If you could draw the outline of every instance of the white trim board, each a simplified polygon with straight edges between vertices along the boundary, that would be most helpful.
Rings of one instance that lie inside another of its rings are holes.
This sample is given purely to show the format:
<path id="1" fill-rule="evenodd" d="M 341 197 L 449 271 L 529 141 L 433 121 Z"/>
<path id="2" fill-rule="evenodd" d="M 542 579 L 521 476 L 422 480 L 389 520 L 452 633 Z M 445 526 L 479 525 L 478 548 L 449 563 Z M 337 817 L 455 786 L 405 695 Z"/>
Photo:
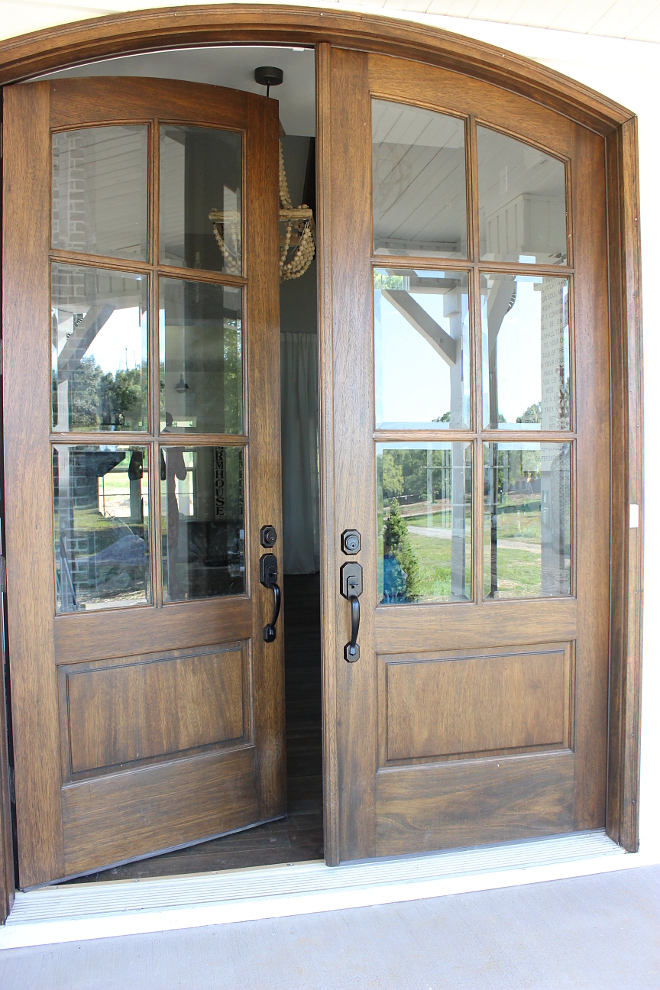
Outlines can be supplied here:
<path id="1" fill-rule="evenodd" d="M 163 878 L 52 886 L 16 893 L 14 908 L 0 932 L 0 949 L 155 932 L 363 907 L 589 875 L 660 862 L 660 849 L 655 856 L 627 855 L 600 830 L 493 846 L 428 854 L 422 856 L 372 860 L 329 868 L 321 861 Z"/>

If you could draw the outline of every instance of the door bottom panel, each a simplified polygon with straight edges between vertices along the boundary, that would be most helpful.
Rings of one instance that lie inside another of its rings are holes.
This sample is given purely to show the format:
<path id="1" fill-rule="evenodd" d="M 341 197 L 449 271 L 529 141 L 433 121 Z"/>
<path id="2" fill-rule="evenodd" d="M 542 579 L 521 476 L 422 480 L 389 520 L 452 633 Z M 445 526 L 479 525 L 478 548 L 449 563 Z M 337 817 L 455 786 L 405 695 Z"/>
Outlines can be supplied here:
<path id="1" fill-rule="evenodd" d="M 431 766 L 423 765 L 382 769 L 376 775 L 376 856 L 393 855 L 508 841 L 569 832 L 574 829 L 575 756 L 570 750 L 555 753 L 458 761 Z"/>
<path id="2" fill-rule="evenodd" d="M 210 835 L 231 831 L 284 812 L 286 807 L 260 810 L 254 771 L 254 746 L 231 753 L 215 752 L 165 764 L 155 765 L 65 786 L 61 791 L 64 850 L 64 875 L 71 876 L 175 846 L 195 842 Z"/>

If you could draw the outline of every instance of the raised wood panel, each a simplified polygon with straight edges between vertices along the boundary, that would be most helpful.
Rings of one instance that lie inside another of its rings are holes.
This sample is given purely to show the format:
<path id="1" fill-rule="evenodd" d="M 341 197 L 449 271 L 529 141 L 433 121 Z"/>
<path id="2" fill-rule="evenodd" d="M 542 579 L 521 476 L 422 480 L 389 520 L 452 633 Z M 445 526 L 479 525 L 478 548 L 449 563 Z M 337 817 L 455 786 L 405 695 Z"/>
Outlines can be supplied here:
<path id="1" fill-rule="evenodd" d="M 386 757 L 388 761 L 454 756 L 536 747 L 568 747 L 570 696 L 570 647 L 566 645 L 537 652 L 434 659 L 381 658 L 385 683 L 384 711 L 378 713 L 386 733 Z"/>
<path id="2" fill-rule="evenodd" d="M 152 652 L 186 647 L 190 649 L 251 638 L 252 629 L 252 602 L 247 598 L 221 599 L 168 604 L 161 609 L 147 606 L 130 610 L 131 623 L 119 621 L 127 613 L 120 609 L 55 616 L 54 631 L 57 662 L 62 664 L 122 657 L 140 652 Z"/>
<path id="3" fill-rule="evenodd" d="M 243 738 L 245 730 L 244 707 L 244 669 L 248 655 L 248 643 L 235 645 L 194 655 L 141 659 L 113 665 L 60 671 L 66 682 L 68 744 L 71 772 L 76 773 L 181 752 L 198 747 Z"/>
<path id="4" fill-rule="evenodd" d="M 572 598 L 549 600 L 488 601 L 478 606 L 473 603 L 456 603 L 439 606 L 419 605 L 393 606 L 378 606 L 375 613 L 376 653 L 406 653 L 453 649 L 470 649 L 487 648 L 499 643 L 511 646 L 575 640 L 577 633 L 577 601 Z"/>
<path id="5" fill-rule="evenodd" d="M 377 855 L 389 855 L 519 839 L 566 832 L 575 828 L 573 815 L 575 758 L 570 751 L 559 753 L 490 758 L 476 761 L 459 761 L 430 767 L 425 765 L 380 770 L 376 778 L 376 815 Z"/>
<path id="6" fill-rule="evenodd" d="M 72 875 L 149 854 L 162 849 L 177 847 L 253 824 L 258 820 L 259 808 L 254 770 L 254 748 L 225 754 L 213 752 L 106 776 L 65 786 L 61 792 L 64 842 L 64 875 Z"/>

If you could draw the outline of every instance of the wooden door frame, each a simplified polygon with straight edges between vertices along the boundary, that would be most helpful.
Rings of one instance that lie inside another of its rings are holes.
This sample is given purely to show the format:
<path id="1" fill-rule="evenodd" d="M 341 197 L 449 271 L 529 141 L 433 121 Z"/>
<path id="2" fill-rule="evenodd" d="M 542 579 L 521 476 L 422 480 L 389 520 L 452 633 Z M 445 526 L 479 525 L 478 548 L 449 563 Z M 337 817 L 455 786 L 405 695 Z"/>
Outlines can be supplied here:
<path id="1" fill-rule="evenodd" d="M 507 89 L 569 117 L 603 136 L 607 167 L 610 313 L 611 491 L 610 645 L 607 833 L 630 852 L 638 850 L 643 570 L 643 388 L 637 116 L 578 82 L 516 54 L 442 30 L 383 17 L 303 8 L 248 3 L 124 13 L 67 24 L 14 38 L 0 44 L 0 87 L 41 73 L 111 56 L 234 43 L 311 46 L 317 49 L 317 139 L 319 334 L 321 394 L 321 490 L 325 855 L 329 866 L 338 862 L 338 783 L 335 725 L 336 714 L 334 584 L 338 573 L 333 494 L 334 476 L 330 207 L 331 109 L 329 105 L 330 46 L 335 46 L 396 56 L 447 68 Z M 0 913 L 7 914 L 13 895 L 13 879 L 5 856 L 0 857 Z M 6 808 L 9 783 L 7 760 L 0 745 L 0 805 Z M 629 529 L 628 503 L 640 506 L 639 528 Z M 5 815 L 0 821 L 0 845 L 8 849 L 10 823 Z"/>

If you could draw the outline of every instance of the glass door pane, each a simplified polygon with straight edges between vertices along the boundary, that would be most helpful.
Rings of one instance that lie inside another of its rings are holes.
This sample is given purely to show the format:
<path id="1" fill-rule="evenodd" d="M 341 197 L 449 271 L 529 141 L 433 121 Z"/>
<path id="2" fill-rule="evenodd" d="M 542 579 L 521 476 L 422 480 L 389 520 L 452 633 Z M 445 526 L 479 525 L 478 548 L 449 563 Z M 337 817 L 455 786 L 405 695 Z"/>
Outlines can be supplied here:
<path id="1" fill-rule="evenodd" d="M 52 246 L 56 249 L 143 261 L 147 261 L 147 216 L 148 188 L 147 184 L 148 126 L 104 126 L 58 132 L 52 135 Z"/>
<path id="2" fill-rule="evenodd" d="M 564 163 L 546 152 L 513 138 L 482 126 L 477 126 L 480 253 L 482 260 L 510 261 L 537 264 L 567 264 L 567 216 Z"/>
<path id="3" fill-rule="evenodd" d="M 465 258 L 467 254 L 465 124 L 463 119 L 409 105 L 374 99 L 372 105 L 373 230 L 375 254 L 435 256 Z"/>
<path id="4" fill-rule="evenodd" d="M 160 197 L 159 258 L 160 264 L 241 275 L 242 271 L 242 137 L 240 133 L 201 127 L 162 125 L 160 135 Z M 213 212 L 215 221 L 209 216 Z"/>
<path id="5" fill-rule="evenodd" d="M 240 287 L 161 278 L 159 309 L 160 339 L 160 408 L 161 430 L 168 432 L 226 434 L 242 434 L 243 427 L 242 291 Z"/>

